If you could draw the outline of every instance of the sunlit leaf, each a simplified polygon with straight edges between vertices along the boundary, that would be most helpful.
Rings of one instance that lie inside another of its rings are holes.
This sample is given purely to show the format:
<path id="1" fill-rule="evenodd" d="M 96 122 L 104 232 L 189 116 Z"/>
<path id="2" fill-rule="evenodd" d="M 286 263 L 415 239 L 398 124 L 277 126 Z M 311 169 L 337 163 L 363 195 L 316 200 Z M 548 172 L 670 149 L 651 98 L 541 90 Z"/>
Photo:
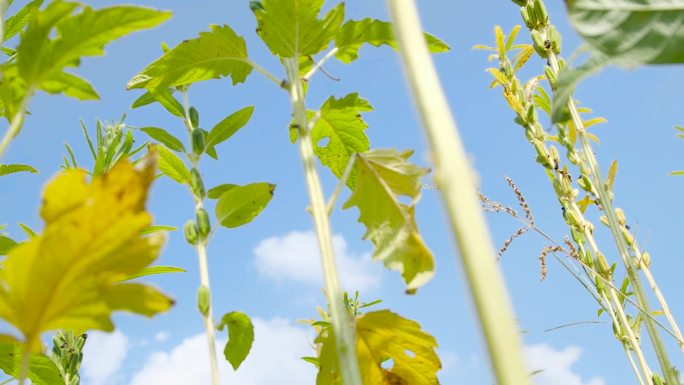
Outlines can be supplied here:
<path id="1" fill-rule="evenodd" d="M 608 191 L 612 191 L 614 183 L 618 168 L 618 164 L 617 160 L 613 160 L 609 169 L 606 181 L 606 187 Z"/>
<path id="2" fill-rule="evenodd" d="M 7 164 L 9 165 L 0 164 L 0 176 L 8 175 L 9 174 L 21 172 L 38 173 L 38 171 L 33 167 L 28 165 L 18 164 Z"/>
<path id="3" fill-rule="evenodd" d="M 50 358 L 40 353 L 33 353 L 30 358 L 27 378 L 35 385 L 48 385 L 63 384 L 64 382 L 58 368 Z M 21 371 L 23 360 L 23 354 L 21 345 L 17 344 L 6 344 L 0 344 L 0 369 L 6 374 L 14 378 L 19 378 L 21 375 Z"/>
<path id="4" fill-rule="evenodd" d="M 224 349 L 224 354 L 226 359 L 232 366 L 235 371 L 246 358 L 252 346 L 254 339 L 254 327 L 249 317 L 244 313 L 237 311 L 224 314 L 217 326 L 220 331 L 227 327 L 228 335 L 228 341 Z"/>
<path id="5" fill-rule="evenodd" d="M 155 275 L 186 272 L 186 270 L 182 268 L 178 267 L 170 266 L 152 266 L 144 268 L 140 271 L 125 278 L 125 280 L 130 280 L 146 276 Z"/>
<path id="6" fill-rule="evenodd" d="M 577 31 L 594 50 L 606 55 L 620 64 L 631 66 L 641 64 L 671 64 L 684 62 L 684 52 L 681 48 L 684 43 L 684 0 L 575 0 L 566 2 L 571 22 Z"/>
<path id="7" fill-rule="evenodd" d="M 311 133 L 314 144 L 314 151 L 324 165 L 330 168 L 335 176 L 341 177 L 351 157 L 355 153 L 366 152 L 369 148 L 369 141 L 364 131 L 368 127 L 361 116 L 361 112 L 369 111 L 373 109 L 366 99 L 360 98 L 357 93 L 352 93 L 340 99 L 330 98 L 324 103 L 320 110 L 318 119 Z M 356 176 L 354 172 L 347 182 L 350 187 L 354 186 Z"/>
<path id="8" fill-rule="evenodd" d="M 62 93 L 67 96 L 80 100 L 98 100 L 99 96 L 91 84 L 87 81 L 75 75 L 60 71 L 56 71 L 47 76 L 41 83 L 41 89 L 50 94 L 57 94 Z"/>
<path id="9" fill-rule="evenodd" d="M 241 226 L 250 222 L 258 215 L 259 215 L 271 200 L 276 186 L 268 183 L 255 183 L 242 186 L 236 186 L 221 195 L 216 205 L 215 212 L 218 222 L 222 225 L 229 228 L 233 228 Z"/>
<path id="10" fill-rule="evenodd" d="M 8 18 L 5 22 L 4 40 L 6 41 L 10 39 L 21 31 L 29 21 L 30 15 L 33 10 L 41 6 L 44 0 L 33 0 L 27 4 L 14 15 Z"/>
<path id="11" fill-rule="evenodd" d="M 141 162 L 139 171 L 127 162 L 120 162 L 109 172 L 87 184 L 85 170 L 71 169 L 58 175 L 45 187 L 41 216 L 45 222 L 45 232 L 11 249 L 0 272 L 0 317 L 17 329 L 33 352 L 41 351 L 41 333 L 57 329 L 96 329 L 111 331 L 114 327 L 110 317 L 113 311 L 124 310 L 149 316 L 168 309 L 174 302 L 153 287 L 137 284 L 120 283 L 121 279 L 139 272 L 156 260 L 164 240 L 161 234 L 143 237 L 139 233 L 151 225 L 151 217 L 144 209 L 148 189 L 155 173 L 151 156 Z"/>
<path id="12" fill-rule="evenodd" d="M 159 170 L 165 175 L 179 183 L 184 184 L 189 184 L 191 177 L 190 172 L 181 158 L 174 153 L 159 145 L 158 152 L 159 150 Z"/>
<path id="13" fill-rule="evenodd" d="M 360 212 L 359 220 L 368 228 L 363 238 L 370 239 L 375 246 L 373 258 L 384 263 L 387 268 L 399 271 L 407 285 L 407 289 L 410 293 L 425 284 L 434 274 L 434 259 L 431 252 L 425 244 L 415 222 L 414 203 L 419 199 L 422 184 L 421 179 L 428 171 L 406 161 L 413 151 L 400 152 L 392 149 L 381 149 L 359 154 L 356 159 L 357 181 L 352 195 L 344 205 L 344 209 L 357 206 Z M 410 198 L 410 204 L 405 204 L 401 202 L 402 197 Z"/>
<path id="14" fill-rule="evenodd" d="M 254 106 L 249 106 L 233 113 L 214 126 L 206 137 L 206 147 L 213 147 L 227 140 L 241 128 L 246 125 L 251 118 L 254 110 Z"/>
<path id="15" fill-rule="evenodd" d="M 420 325 L 387 310 L 382 310 L 365 314 L 357 318 L 356 323 L 357 355 L 363 384 L 384 385 L 439 385 L 436 373 L 441 369 L 441 363 L 435 351 L 438 343 L 432 336 L 421 330 Z M 319 340 L 322 344 L 319 360 L 319 372 L 316 385 L 341 385 L 333 335 L 328 328 Z"/>
<path id="16" fill-rule="evenodd" d="M 186 149 L 181 141 L 166 130 L 162 128 L 152 127 L 144 127 L 139 130 L 144 132 L 153 139 L 164 145 L 169 149 L 178 152 L 186 152 Z"/>
<path id="17" fill-rule="evenodd" d="M 326 48 L 333 39 L 344 18 L 344 4 L 340 3 L 328 12 L 323 19 L 318 19 L 324 0 L 295 0 L 291 1 L 273 0 L 265 0 L 261 2 L 262 8 L 254 11 L 258 24 L 257 32 L 273 54 L 283 57 L 291 58 L 316 54 Z"/>
<path id="18" fill-rule="evenodd" d="M 184 112 L 181 104 L 173 95 L 171 89 L 164 87 L 158 87 L 149 90 L 133 102 L 131 108 L 136 108 L 157 102 L 169 112 L 178 117 L 184 117 Z"/>
<path id="19" fill-rule="evenodd" d="M 216 186 L 207 191 L 207 197 L 211 199 L 218 199 L 226 192 L 237 186 L 238 185 L 232 184 L 223 184 Z"/>
<path id="20" fill-rule="evenodd" d="M 370 44 L 377 47 L 383 45 L 387 45 L 395 49 L 397 48 L 397 43 L 395 39 L 391 23 L 368 18 L 361 20 L 350 20 L 344 23 L 335 36 L 335 45 L 338 49 L 336 56 L 339 60 L 345 63 L 350 63 L 358 58 L 358 54 L 359 50 L 363 44 Z M 449 46 L 439 39 L 432 35 L 426 33 L 425 36 L 429 51 L 434 53 L 445 52 L 449 50 Z"/>
<path id="21" fill-rule="evenodd" d="M 7 255 L 8 252 L 17 245 L 17 242 L 7 236 L 3 235 L 0 235 L 0 256 L 3 255 Z"/>
<path id="22" fill-rule="evenodd" d="M 198 38 L 184 41 L 149 65 L 127 83 L 127 89 L 140 88 L 153 89 L 164 86 L 180 86 L 211 79 L 230 76 L 234 84 L 244 82 L 253 69 L 248 61 L 247 49 L 244 39 L 236 34 L 229 26 L 210 25 L 211 32 L 201 32 Z"/>

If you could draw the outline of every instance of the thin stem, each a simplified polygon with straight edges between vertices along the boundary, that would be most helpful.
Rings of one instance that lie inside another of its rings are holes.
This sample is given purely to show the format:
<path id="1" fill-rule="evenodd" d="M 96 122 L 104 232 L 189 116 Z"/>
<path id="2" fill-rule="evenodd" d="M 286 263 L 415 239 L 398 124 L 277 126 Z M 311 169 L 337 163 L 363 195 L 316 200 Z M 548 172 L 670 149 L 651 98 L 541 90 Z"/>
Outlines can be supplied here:
<path id="1" fill-rule="evenodd" d="M 353 153 L 350 158 L 340 179 L 327 203 L 327 213 L 329 217 L 333 210 L 337 200 L 352 172 L 353 171 L 357 153 Z"/>
<path id="2" fill-rule="evenodd" d="M 496 264 L 495 253 L 479 202 L 473 172 L 459 136 L 458 131 L 427 49 L 414 0 L 388 0 L 389 5 L 404 66 L 434 155 L 435 167 L 435 179 L 447 207 L 452 230 L 456 238 L 462 262 L 485 338 L 497 383 L 501 385 L 519 385 L 530 384 L 530 377 L 522 358 L 522 344 L 512 308 L 501 272 Z"/>
<path id="3" fill-rule="evenodd" d="M 0 0 L 0 46 L 2 46 L 4 42 L 5 24 L 5 20 L 4 18 L 7 7 L 7 0 Z"/>
<path id="4" fill-rule="evenodd" d="M 672 331 L 677 339 L 680 347 L 684 352 L 684 340 L 682 336 L 681 332 L 674 318 L 665 298 L 659 288 L 648 266 L 644 264 L 642 264 L 641 268 L 650 286 L 661 305 L 662 306 L 662 310 L 668 321 L 673 329 Z M 642 258 L 637 258 L 640 260 Z"/>
<path id="5" fill-rule="evenodd" d="M 220 381 L 219 376 L 218 361 L 216 351 L 215 333 L 213 319 L 213 313 L 211 303 L 211 295 L 210 293 L 208 307 L 206 312 L 202 312 L 202 315 L 208 344 L 211 373 L 212 385 L 219 385 Z M 200 280 L 201 287 L 205 287 L 211 293 L 210 281 L 206 248 L 208 238 L 202 238 L 195 246 L 199 264 Z M 196 129 L 193 125 L 190 117 L 188 93 L 186 88 L 182 93 L 182 98 L 184 113 L 184 120 L 189 132 L 192 137 L 192 131 Z M 204 197 L 197 195 L 192 188 L 195 204 L 195 211 L 203 210 L 204 201 Z M 198 169 L 199 163 L 199 156 L 188 156 L 193 167 Z"/>
<path id="6" fill-rule="evenodd" d="M 280 87 L 284 86 L 283 85 L 283 80 L 279 78 L 272 74 L 260 65 L 250 59 L 245 59 L 244 62 L 248 64 L 255 70 L 265 76 L 266 78 L 274 83 Z"/>
<path id="7" fill-rule="evenodd" d="M 318 70 L 322 68 L 325 63 L 330 59 L 338 52 L 338 49 L 339 48 L 335 47 L 329 51 L 326 55 L 311 68 L 302 78 L 303 81 L 308 81 Z"/>
<path id="8" fill-rule="evenodd" d="M 649 313 L 651 308 L 633 262 L 627 248 L 627 244 L 620 230 L 620 225 L 615 212 L 612 201 L 604 184 L 604 180 L 601 176 L 600 168 L 590 144 L 584 128 L 584 124 L 579 114 L 573 98 L 570 98 L 567 105 L 581 143 L 581 149 L 591 171 L 590 177 L 597 192 L 609 224 L 610 229 L 628 275 L 631 284 L 640 307 Z M 663 342 L 651 319 L 645 318 L 645 325 L 667 384 L 678 384 L 679 380 L 673 372 L 671 363 Z M 557 56 L 553 52 L 549 52 L 549 62 L 553 71 L 558 75 L 559 67 Z"/>
<path id="9" fill-rule="evenodd" d="M 332 234 L 320 180 L 315 164 L 312 139 L 308 128 L 307 115 L 302 84 L 299 74 L 299 64 L 297 58 L 283 58 L 290 86 L 290 97 L 294 112 L 295 123 L 299 126 L 299 134 L 300 154 L 304 169 L 311 209 L 317 235 L 322 261 L 327 296 L 331 311 L 331 317 L 341 372 L 344 385 L 362 385 L 356 352 L 355 331 L 353 321 L 347 310 L 339 285 L 332 243 Z"/>
<path id="10" fill-rule="evenodd" d="M 29 344 L 24 347 L 22 354 L 22 359 L 19 377 L 18 380 L 19 385 L 24 385 L 28 375 L 30 362 L 30 358 L 31 354 L 28 348 Z"/>
<path id="11" fill-rule="evenodd" d="M 1 159 L 6 150 L 10 143 L 16 136 L 20 130 L 23 124 L 29 101 L 33 94 L 35 89 L 32 85 L 26 91 L 20 103 L 17 111 L 12 118 L 9 127 L 5 133 L 0 144 L 0 157 Z"/>

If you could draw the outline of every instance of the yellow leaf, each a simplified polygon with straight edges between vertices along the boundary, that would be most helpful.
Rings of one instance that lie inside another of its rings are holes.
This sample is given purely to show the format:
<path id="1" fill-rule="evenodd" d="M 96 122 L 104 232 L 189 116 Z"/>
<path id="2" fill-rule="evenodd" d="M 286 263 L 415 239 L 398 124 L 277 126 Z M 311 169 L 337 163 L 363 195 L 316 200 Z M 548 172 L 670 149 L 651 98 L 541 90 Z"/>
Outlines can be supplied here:
<path id="1" fill-rule="evenodd" d="M 145 238 L 140 233 L 151 225 L 151 217 L 144 209 L 148 189 L 154 177 L 154 163 L 147 158 L 141 163 L 145 166 L 139 171 L 126 161 L 119 162 L 112 170 L 88 184 L 83 170 L 67 170 L 53 179 L 45 189 L 41 214 L 45 222 L 45 232 L 11 249 L 0 271 L 0 317 L 11 324 L 23 334 L 24 340 L 33 351 L 40 350 L 40 333 L 56 329 L 96 329 L 111 331 L 114 326 L 110 318 L 112 311 L 125 310 L 149 316 L 168 309 L 174 302 L 153 287 L 119 282 L 124 278 L 140 271 L 152 263 L 157 257 L 165 239 L 159 233 Z"/>
<path id="2" fill-rule="evenodd" d="M 584 128 L 586 129 L 594 125 L 607 122 L 607 119 L 606 119 L 602 117 L 598 117 L 583 122 Z"/>
<path id="3" fill-rule="evenodd" d="M 497 69 L 495 68 L 488 68 L 487 71 L 491 73 L 497 81 L 503 85 L 508 85 L 510 82 L 506 76 Z"/>
<path id="4" fill-rule="evenodd" d="M 618 167 L 618 163 L 615 159 L 611 164 L 608 174 L 606 182 L 606 186 L 609 191 L 612 191 Z"/>
<path id="5" fill-rule="evenodd" d="M 504 96 L 507 102 L 513 111 L 520 115 L 524 115 L 525 114 L 525 110 L 522 104 L 516 95 L 511 92 L 510 90 L 506 89 L 505 89 L 503 93 Z"/>
<path id="6" fill-rule="evenodd" d="M 534 49 L 532 45 L 527 45 L 519 51 L 514 58 L 514 63 L 513 73 L 517 73 L 526 63 L 534 53 Z"/>
<path id="7" fill-rule="evenodd" d="M 503 32 L 500 26 L 496 25 L 498 26 L 495 26 L 495 37 L 497 49 L 500 58 L 503 58 L 505 55 L 505 42 L 504 44 L 505 37 Z"/>

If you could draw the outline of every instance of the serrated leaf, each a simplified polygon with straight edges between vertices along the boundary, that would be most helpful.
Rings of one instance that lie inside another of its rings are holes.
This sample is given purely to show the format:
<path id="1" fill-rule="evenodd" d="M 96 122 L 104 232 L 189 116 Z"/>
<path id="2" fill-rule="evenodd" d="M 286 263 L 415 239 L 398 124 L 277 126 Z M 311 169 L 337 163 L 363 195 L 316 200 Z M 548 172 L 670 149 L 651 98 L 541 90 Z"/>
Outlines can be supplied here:
<path id="1" fill-rule="evenodd" d="M 412 151 L 399 151 L 392 149 L 380 149 L 358 154 L 356 159 L 357 181 L 351 197 L 344 205 L 346 209 L 356 205 L 360 212 L 359 220 L 368 228 L 363 239 L 370 239 L 375 246 L 373 258 L 384 263 L 387 268 L 399 271 L 406 283 L 408 292 L 412 292 L 426 283 L 434 274 L 434 259 L 431 252 L 425 244 L 415 222 L 414 204 L 419 199 L 422 185 L 421 178 L 429 171 L 406 161 L 412 155 Z M 401 196 L 411 198 L 411 203 L 407 205 L 400 202 Z"/>
<path id="2" fill-rule="evenodd" d="M 179 158 L 176 154 L 161 146 L 158 147 L 159 155 L 159 170 L 165 175 L 181 184 L 189 184 L 191 179 L 190 172 L 181 158 Z"/>
<path id="3" fill-rule="evenodd" d="M 323 104 L 319 113 L 319 117 L 311 133 L 314 146 L 314 151 L 322 163 L 332 171 L 334 175 L 340 178 L 345 170 L 350 159 L 353 154 L 367 151 L 369 147 L 369 141 L 364 131 L 368 126 L 363 120 L 361 112 L 369 111 L 373 109 L 366 99 L 360 98 L 356 92 L 339 99 L 331 97 Z M 348 186 L 353 187 L 356 179 L 356 173 L 352 173 L 347 182 Z"/>
<path id="4" fill-rule="evenodd" d="M 28 165 L 18 164 L 10 164 L 8 165 L 0 164 L 0 176 L 2 176 L 14 173 L 23 172 L 27 172 L 35 174 L 39 171 L 33 167 Z"/>
<path id="5" fill-rule="evenodd" d="M 20 331 L 32 352 L 41 350 L 41 333 L 57 329 L 95 329 L 110 331 L 115 327 L 110 318 L 113 311 L 124 310 L 149 316 L 168 309 L 174 302 L 153 287 L 137 284 L 118 283 L 121 279 L 141 271 L 157 258 L 164 240 L 160 235 L 141 237 L 140 232 L 151 225 L 151 217 L 144 209 L 148 188 L 154 178 L 154 161 L 149 157 L 143 160 L 138 171 L 126 161 L 120 162 L 109 172 L 86 184 L 84 170 L 70 169 L 58 175 L 45 187 L 41 216 L 46 223 L 43 234 L 19 245 L 10 251 L 0 272 L 0 317 Z"/>
<path id="6" fill-rule="evenodd" d="M 30 17 L 31 12 L 42 5 L 43 0 L 33 0 L 27 4 L 13 16 L 7 18 L 5 22 L 4 41 L 7 41 L 20 32 L 25 26 L 28 22 Z"/>
<path id="7" fill-rule="evenodd" d="M 30 356 L 27 378 L 35 385 L 52 385 L 65 383 L 58 368 L 50 358 L 41 353 L 35 353 Z M 6 374 L 14 378 L 19 378 L 21 375 L 21 371 L 23 360 L 23 352 L 20 344 L 6 344 L 4 343 L 0 345 L 0 369 Z"/>
<path id="8" fill-rule="evenodd" d="M 217 326 L 218 330 L 222 330 L 227 327 L 228 335 L 228 341 L 224 349 L 224 355 L 226 359 L 232 366 L 234 370 L 237 370 L 248 354 L 254 340 L 254 328 L 250 319 L 244 312 L 234 311 L 229 313 L 224 314 Z"/>
<path id="9" fill-rule="evenodd" d="M 230 228 L 239 227 L 252 221 L 255 217 L 261 213 L 271 200 L 276 186 L 268 183 L 253 183 L 242 186 L 236 186 L 221 195 L 215 207 L 215 214 L 219 223 L 223 226 Z"/>
<path id="10" fill-rule="evenodd" d="M 144 127 L 139 130 L 144 132 L 153 139 L 164 145 L 169 149 L 178 152 L 186 152 L 186 149 L 181 141 L 166 130 L 162 128 L 152 127 Z"/>
<path id="11" fill-rule="evenodd" d="M 684 52 L 681 48 L 684 43 L 684 0 L 575 0 L 566 2 L 571 22 L 577 31 L 594 50 L 608 56 L 620 64 L 631 66 L 642 64 L 671 64 L 684 62 Z"/>
<path id="12" fill-rule="evenodd" d="M 441 369 L 441 363 L 435 351 L 437 344 L 435 338 L 420 329 L 420 325 L 388 310 L 365 313 L 356 320 L 357 355 L 363 384 L 386 385 L 404 384 L 417 385 L 435 385 L 439 383 L 436 373 Z M 316 385 L 337 385 L 341 384 L 336 355 L 334 339 L 330 330 L 326 330 L 327 336 L 318 339 L 322 344 L 319 360 L 320 369 L 317 378 Z M 392 367 L 386 368 L 388 360 L 392 360 Z"/>
<path id="13" fill-rule="evenodd" d="M 67 96 L 80 100 L 99 100 L 99 95 L 90 83 L 84 79 L 72 74 L 59 71 L 47 75 L 41 84 L 41 89 L 50 94 L 57 94 L 62 93 Z"/>
<path id="14" fill-rule="evenodd" d="M 152 266 L 144 268 L 140 271 L 125 278 L 124 280 L 131 280 L 142 277 L 146 276 L 155 275 L 165 274 L 186 272 L 186 270 L 182 268 L 178 267 L 170 266 Z"/>
<path id="15" fill-rule="evenodd" d="M 249 106 L 233 113 L 214 126 L 206 137 L 206 147 L 213 147 L 227 140 L 241 128 L 246 125 L 251 118 L 254 110 L 254 106 Z"/>
<path id="16" fill-rule="evenodd" d="M 234 85 L 244 82 L 253 69 L 248 60 L 247 49 L 244 39 L 236 34 L 229 26 L 210 25 L 211 32 L 202 32 L 197 39 L 186 40 L 166 53 L 149 65 L 127 83 L 127 89 L 142 88 L 153 89 L 165 86 L 173 87 L 191 84 L 196 82 L 230 76 Z"/>
<path id="17" fill-rule="evenodd" d="M 376 47 L 383 45 L 387 45 L 397 50 L 397 45 L 391 23 L 373 19 L 368 18 L 361 20 L 350 20 L 344 23 L 335 36 L 335 45 L 338 50 L 335 57 L 344 63 L 350 63 L 357 59 L 359 50 L 363 44 L 370 44 Z M 426 42 L 430 52 L 435 53 L 445 52 L 449 50 L 449 46 L 435 36 L 425 33 Z"/>
<path id="18" fill-rule="evenodd" d="M 207 191 L 207 197 L 211 199 L 218 199 L 226 192 L 232 189 L 238 185 L 232 184 L 222 184 L 217 186 L 216 186 Z"/>
<path id="19" fill-rule="evenodd" d="M 318 19 L 324 0 L 293 0 L 289 1 L 275 0 L 265 0 L 261 2 L 262 9 L 258 9 L 254 12 L 258 22 L 258 34 L 270 49 L 272 53 L 281 57 L 290 58 L 313 55 L 325 49 L 333 39 L 344 18 L 344 4 L 340 3 L 328 12 L 323 19 Z"/>

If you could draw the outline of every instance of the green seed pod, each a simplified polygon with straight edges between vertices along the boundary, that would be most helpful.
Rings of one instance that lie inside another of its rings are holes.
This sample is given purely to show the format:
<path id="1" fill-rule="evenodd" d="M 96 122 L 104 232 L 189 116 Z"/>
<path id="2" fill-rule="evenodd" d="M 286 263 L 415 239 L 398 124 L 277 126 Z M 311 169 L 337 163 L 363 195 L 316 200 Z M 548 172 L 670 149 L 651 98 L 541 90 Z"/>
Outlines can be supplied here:
<path id="1" fill-rule="evenodd" d="M 81 358 L 79 354 L 74 353 L 70 355 L 69 360 L 65 369 L 66 372 L 71 374 L 72 373 L 77 373 L 80 365 L 80 358 Z"/>
<path id="2" fill-rule="evenodd" d="M 605 257 L 602 253 L 598 252 L 597 252 L 596 256 L 596 260 L 597 262 L 595 266 L 596 269 L 599 274 L 605 277 L 607 277 L 610 275 L 611 269 Z"/>
<path id="3" fill-rule="evenodd" d="M 199 127 L 200 120 L 199 119 L 199 114 L 197 110 L 193 107 L 189 107 L 189 116 L 192 127 L 193 130 Z"/>
<path id="4" fill-rule="evenodd" d="M 550 157 L 554 167 L 560 163 L 560 158 L 558 149 L 553 145 L 551 145 L 550 148 Z"/>
<path id="5" fill-rule="evenodd" d="M 650 253 L 646 252 L 643 252 L 641 256 L 641 264 L 648 268 L 649 266 L 650 268 L 651 260 Z"/>
<path id="6" fill-rule="evenodd" d="M 571 225 L 575 227 L 579 230 L 581 230 L 583 221 L 579 214 L 574 211 L 566 211 L 566 217 Z"/>
<path id="7" fill-rule="evenodd" d="M 523 6 L 527 4 L 528 1 L 526 0 L 512 0 L 513 2 L 519 6 Z"/>
<path id="8" fill-rule="evenodd" d="M 535 139 L 532 142 L 532 143 L 539 157 L 547 159 L 549 155 L 549 153 L 546 147 L 542 141 Z"/>
<path id="9" fill-rule="evenodd" d="M 76 342 L 75 344 L 78 351 L 82 351 L 83 348 L 87 339 L 87 334 L 83 333 L 85 334 L 83 334 L 76 338 Z"/>
<path id="10" fill-rule="evenodd" d="M 202 178 L 198 170 L 193 167 L 190 171 L 191 178 L 190 181 L 190 186 L 192 191 L 195 196 L 203 199 L 205 197 L 206 193 Z"/>
<path id="11" fill-rule="evenodd" d="M 592 192 L 592 188 L 591 184 L 589 180 L 586 176 L 582 176 L 578 181 L 578 185 L 584 190 L 588 192 Z"/>
<path id="12" fill-rule="evenodd" d="M 198 234 L 198 229 L 194 221 L 190 220 L 189 220 L 185 223 L 184 228 L 184 232 L 185 238 L 188 243 L 192 245 L 197 245 L 199 237 Z"/>
<path id="13" fill-rule="evenodd" d="M 532 29 L 536 28 L 539 22 L 537 19 L 536 14 L 534 8 L 534 4 L 529 2 L 528 3 L 525 8 L 526 8 L 526 12 L 528 15 L 531 25 L 533 25 L 529 28 Z"/>
<path id="14" fill-rule="evenodd" d="M 577 154 L 575 151 L 568 151 L 567 153 L 567 157 L 568 159 L 571 163 L 576 165 L 579 164 L 580 160 L 579 156 Z"/>
<path id="15" fill-rule="evenodd" d="M 530 103 L 530 104 L 527 109 L 526 114 L 526 120 L 529 122 L 536 122 L 538 119 L 538 115 L 536 111 L 536 109 L 533 103 Z"/>
<path id="16" fill-rule="evenodd" d="M 558 65 L 560 70 L 562 70 L 566 68 L 567 67 L 567 63 L 566 60 L 561 57 L 558 57 Z M 559 46 L 560 48 L 560 45 Z"/>
<path id="17" fill-rule="evenodd" d="M 208 315 L 210 307 L 210 292 L 207 286 L 201 285 L 197 292 L 197 303 L 199 312 L 204 316 Z"/>
<path id="18" fill-rule="evenodd" d="M 514 122 L 517 124 L 526 128 L 526 131 L 529 131 L 526 126 L 527 125 L 525 121 L 519 117 L 516 116 L 514 119 Z M 527 138 L 530 139 L 532 138 Z"/>
<path id="19" fill-rule="evenodd" d="M 205 142 L 204 133 L 199 129 L 194 129 L 192 132 L 192 147 L 193 151 L 196 155 L 200 155 L 204 152 L 205 148 Z"/>
<path id="20" fill-rule="evenodd" d="M 547 79 L 553 91 L 554 90 L 555 91 L 557 87 L 557 76 L 556 74 L 551 67 L 547 66 L 546 65 L 544 71 Z"/>
<path id="21" fill-rule="evenodd" d="M 626 222 L 626 217 L 623 210 L 620 208 L 616 208 L 615 211 L 618 221 L 621 226 L 625 226 Z"/>
<path id="22" fill-rule="evenodd" d="M 69 385 L 80 385 L 80 377 L 78 373 L 76 373 L 71 376 L 69 381 Z"/>
<path id="23" fill-rule="evenodd" d="M 551 49 L 556 55 L 560 54 L 561 48 L 562 37 L 560 33 L 558 32 L 554 26 L 550 26 L 550 30 L 549 35 L 551 43 Z M 559 65 L 559 69 L 563 69 L 560 66 L 560 62 Z"/>
<path id="24" fill-rule="evenodd" d="M 545 47 L 544 43 L 545 39 L 544 38 L 540 32 L 536 30 L 532 30 L 534 31 L 531 31 L 531 37 L 534 45 L 537 46 L 543 50 L 545 50 L 544 45 Z M 537 48 L 536 46 L 535 49 Z"/>
<path id="25" fill-rule="evenodd" d="M 522 6 L 520 10 L 520 13 L 523 20 L 528 29 L 533 29 L 535 25 L 529 14 L 527 6 Z"/>
<path id="26" fill-rule="evenodd" d="M 610 224 L 606 216 L 605 215 L 601 216 L 600 215 L 599 221 L 605 225 L 605 226 L 610 227 Z"/>
<path id="27" fill-rule="evenodd" d="M 582 244 L 584 241 L 584 235 L 573 228 L 571 228 L 571 236 L 574 242 L 578 244 Z M 588 256 L 584 256 L 584 259 L 583 261 L 586 265 L 590 259 L 588 259 Z"/>
<path id="28" fill-rule="evenodd" d="M 549 18 L 548 13 L 542 0 L 535 0 L 533 4 L 534 8 L 534 13 L 536 18 L 539 25 L 544 26 L 547 24 Z"/>
<path id="29" fill-rule="evenodd" d="M 633 235 L 631 234 L 629 230 L 628 230 L 624 227 L 621 228 L 623 237 L 625 241 L 628 245 L 630 245 L 634 244 L 635 240 Z"/>
<path id="30" fill-rule="evenodd" d="M 202 240 L 205 240 L 209 234 L 211 230 L 211 224 L 209 216 L 207 212 L 204 208 L 199 208 L 196 212 L 196 216 L 198 231 L 200 236 Z"/>

